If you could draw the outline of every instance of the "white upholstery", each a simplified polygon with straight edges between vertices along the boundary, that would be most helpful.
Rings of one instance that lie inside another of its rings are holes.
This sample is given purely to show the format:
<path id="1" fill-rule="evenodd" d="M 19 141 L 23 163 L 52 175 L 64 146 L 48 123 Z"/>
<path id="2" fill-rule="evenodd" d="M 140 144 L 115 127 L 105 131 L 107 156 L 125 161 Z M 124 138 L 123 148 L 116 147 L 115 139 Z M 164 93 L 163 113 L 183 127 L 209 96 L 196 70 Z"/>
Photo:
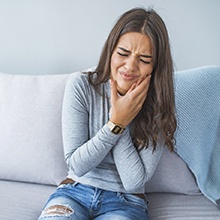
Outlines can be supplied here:
<path id="1" fill-rule="evenodd" d="M 51 75 L 33 76 L 2 74 L 0 76 L 0 168 L 0 179 L 22 181 L 46 184 L 58 184 L 66 175 L 66 166 L 63 154 L 61 128 L 61 111 L 63 95 L 65 84 L 69 77 L 69 74 L 59 75 Z"/>

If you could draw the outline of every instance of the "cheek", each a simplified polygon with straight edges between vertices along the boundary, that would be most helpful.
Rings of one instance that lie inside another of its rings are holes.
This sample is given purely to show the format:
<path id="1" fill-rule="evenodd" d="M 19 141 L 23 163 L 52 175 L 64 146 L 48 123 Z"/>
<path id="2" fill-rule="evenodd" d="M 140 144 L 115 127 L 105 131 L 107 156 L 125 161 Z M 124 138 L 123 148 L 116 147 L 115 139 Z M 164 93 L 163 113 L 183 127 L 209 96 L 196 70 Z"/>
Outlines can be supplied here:
<path id="1" fill-rule="evenodd" d="M 116 55 L 118 54 L 113 53 L 111 60 L 111 66 L 112 70 L 115 69 L 119 68 L 123 63 L 121 59 Z"/>
<path id="2" fill-rule="evenodd" d="M 141 74 L 143 77 L 147 77 L 146 76 L 151 74 L 153 70 L 153 66 L 151 65 L 150 65 L 145 68 L 143 68 L 141 72 L 143 73 Z"/>

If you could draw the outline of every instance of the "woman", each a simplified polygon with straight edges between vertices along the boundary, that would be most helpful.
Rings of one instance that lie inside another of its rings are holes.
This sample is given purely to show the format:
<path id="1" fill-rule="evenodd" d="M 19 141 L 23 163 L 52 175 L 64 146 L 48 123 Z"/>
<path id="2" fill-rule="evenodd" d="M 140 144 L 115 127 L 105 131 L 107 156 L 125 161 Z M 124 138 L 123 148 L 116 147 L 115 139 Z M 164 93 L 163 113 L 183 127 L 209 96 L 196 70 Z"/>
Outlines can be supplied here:
<path id="1" fill-rule="evenodd" d="M 101 220 L 148 220 L 147 201 L 145 193 L 145 184 L 152 176 L 159 161 L 164 144 L 173 150 L 174 144 L 174 134 L 176 127 L 176 122 L 174 104 L 173 77 L 173 69 L 167 31 L 163 21 L 155 11 L 151 10 L 147 11 L 142 8 L 134 8 L 123 14 L 113 28 L 104 46 L 99 62 L 95 71 L 82 74 L 76 74 L 67 84 L 64 97 L 63 112 L 63 138 L 66 163 L 69 169 L 68 178 L 62 182 L 56 191 L 49 199 L 39 219 L 63 219 L 86 220 L 92 219 Z"/>

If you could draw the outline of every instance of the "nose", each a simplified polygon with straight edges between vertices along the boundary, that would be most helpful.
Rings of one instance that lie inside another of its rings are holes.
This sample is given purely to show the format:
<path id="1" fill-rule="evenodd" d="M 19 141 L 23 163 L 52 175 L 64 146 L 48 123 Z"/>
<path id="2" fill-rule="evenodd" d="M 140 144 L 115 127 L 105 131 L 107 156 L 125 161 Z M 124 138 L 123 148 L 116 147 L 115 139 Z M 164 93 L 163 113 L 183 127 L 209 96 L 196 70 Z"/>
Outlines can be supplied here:
<path id="1" fill-rule="evenodd" d="M 137 59 L 136 61 L 135 57 L 129 56 L 126 61 L 125 66 L 126 70 L 132 72 L 136 71 L 138 68 Z"/>

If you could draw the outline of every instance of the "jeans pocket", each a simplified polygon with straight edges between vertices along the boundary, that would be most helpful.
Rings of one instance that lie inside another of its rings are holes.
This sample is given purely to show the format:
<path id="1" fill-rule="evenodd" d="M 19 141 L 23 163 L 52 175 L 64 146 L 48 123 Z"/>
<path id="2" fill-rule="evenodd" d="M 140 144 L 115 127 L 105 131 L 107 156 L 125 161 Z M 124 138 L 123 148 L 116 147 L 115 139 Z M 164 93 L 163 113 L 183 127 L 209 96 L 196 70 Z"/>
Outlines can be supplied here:
<path id="1" fill-rule="evenodd" d="M 124 193 L 123 194 L 122 192 L 121 197 L 126 204 L 134 207 L 138 207 L 142 209 L 147 210 L 147 201 L 132 194 Z"/>

